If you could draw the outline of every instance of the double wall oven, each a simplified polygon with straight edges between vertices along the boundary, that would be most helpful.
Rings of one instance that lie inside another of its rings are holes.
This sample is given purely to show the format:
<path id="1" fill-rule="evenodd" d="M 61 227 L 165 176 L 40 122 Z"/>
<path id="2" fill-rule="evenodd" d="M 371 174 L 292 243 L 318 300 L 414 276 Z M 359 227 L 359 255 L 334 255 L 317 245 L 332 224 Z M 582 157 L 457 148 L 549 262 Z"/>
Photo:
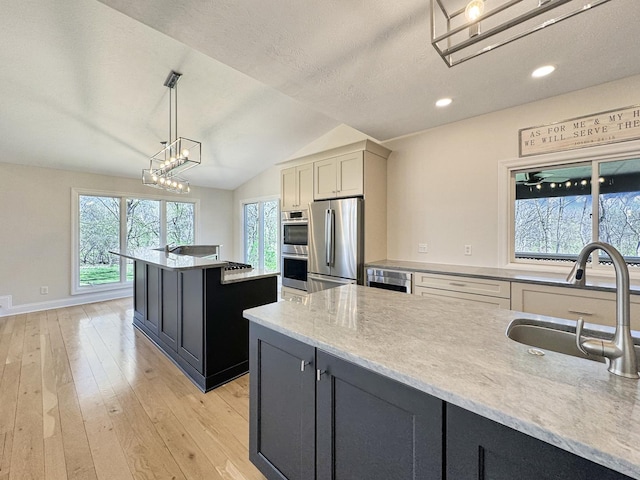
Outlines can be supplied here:
<path id="1" fill-rule="evenodd" d="M 282 212 L 282 238 L 281 258 L 282 285 L 307 291 L 308 242 L 308 210 L 299 210 L 297 211 L 288 211 Z"/>

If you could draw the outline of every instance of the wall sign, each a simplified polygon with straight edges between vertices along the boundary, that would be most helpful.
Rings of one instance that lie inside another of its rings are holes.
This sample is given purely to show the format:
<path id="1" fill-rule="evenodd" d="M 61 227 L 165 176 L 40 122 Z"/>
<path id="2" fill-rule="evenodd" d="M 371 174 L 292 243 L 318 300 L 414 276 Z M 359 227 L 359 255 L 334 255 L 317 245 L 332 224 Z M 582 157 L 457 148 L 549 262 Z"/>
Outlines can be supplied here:
<path id="1" fill-rule="evenodd" d="M 639 139 L 640 135 L 640 106 L 631 106 L 623 108 L 576 118 L 542 126 L 527 128 L 519 130 L 519 156 L 523 157 L 540 154 L 563 151 L 599 145 Z"/>

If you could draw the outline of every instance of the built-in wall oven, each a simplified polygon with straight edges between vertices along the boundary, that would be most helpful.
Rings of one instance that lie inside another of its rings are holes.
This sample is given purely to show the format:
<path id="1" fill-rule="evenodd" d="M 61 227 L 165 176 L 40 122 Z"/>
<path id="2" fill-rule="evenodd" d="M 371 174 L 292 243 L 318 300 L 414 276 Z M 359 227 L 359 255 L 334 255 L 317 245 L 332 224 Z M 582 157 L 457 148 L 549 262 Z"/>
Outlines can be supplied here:
<path id="1" fill-rule="evenodd" d="M 282 228 L 281 263 L 282 285 L 307 291 L 308 242 L 308 210 L 299 210 L 297 211 L 288 211 L 282 212 Z"/>

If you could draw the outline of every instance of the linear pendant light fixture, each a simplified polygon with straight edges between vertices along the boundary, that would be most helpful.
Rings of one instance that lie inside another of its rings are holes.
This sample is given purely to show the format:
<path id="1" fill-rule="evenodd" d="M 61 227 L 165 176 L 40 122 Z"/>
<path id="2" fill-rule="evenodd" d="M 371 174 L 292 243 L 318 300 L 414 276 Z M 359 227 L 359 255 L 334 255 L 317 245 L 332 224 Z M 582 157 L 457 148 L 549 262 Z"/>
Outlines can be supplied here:
<path id="1" fill-rule="evenodd" d="M 177 84 L 182 74 L 171 71 L 164 84 L 169 90 L 169 141 L 162 141 L 163 148 L 150 158 L 150 164 L 149 169 L 142 169 L 142 181 L 144 185 L 162 189 L 176 193 L 186 194 L 190 192 L 190 186 L 188 181 L 178 174 L 201 163 L 201 142 L 177 136 Z M 176 138 L 171 137 L 174 130 Z M 175 107 L 172 116 L 172 109 L 173 104 Z"/>
<path id="2" fill-rule="evenodd" d="M 544 28 L 608 2 L 609 0 L 472 0 L 460 9 L 460 3 L 453 0 L 430 0 L 431 34 L 431 44 L 449 67 L 453 66 L 509 43 Z"/>

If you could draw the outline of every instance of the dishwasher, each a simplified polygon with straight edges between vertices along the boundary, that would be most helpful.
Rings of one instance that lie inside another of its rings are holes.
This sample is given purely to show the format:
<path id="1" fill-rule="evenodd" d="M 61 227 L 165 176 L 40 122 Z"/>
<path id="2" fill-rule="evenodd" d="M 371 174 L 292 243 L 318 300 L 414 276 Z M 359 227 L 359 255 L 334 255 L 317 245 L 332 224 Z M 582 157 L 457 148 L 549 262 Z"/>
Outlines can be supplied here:
<path id="1" fill-rule="evenodd" d="M 412 292 L 412 273 L 403 271 L 374 268 L 367 268 L 366 273 L 366 286 L 376 288 L 401 292 L 411 294 Z"/>

